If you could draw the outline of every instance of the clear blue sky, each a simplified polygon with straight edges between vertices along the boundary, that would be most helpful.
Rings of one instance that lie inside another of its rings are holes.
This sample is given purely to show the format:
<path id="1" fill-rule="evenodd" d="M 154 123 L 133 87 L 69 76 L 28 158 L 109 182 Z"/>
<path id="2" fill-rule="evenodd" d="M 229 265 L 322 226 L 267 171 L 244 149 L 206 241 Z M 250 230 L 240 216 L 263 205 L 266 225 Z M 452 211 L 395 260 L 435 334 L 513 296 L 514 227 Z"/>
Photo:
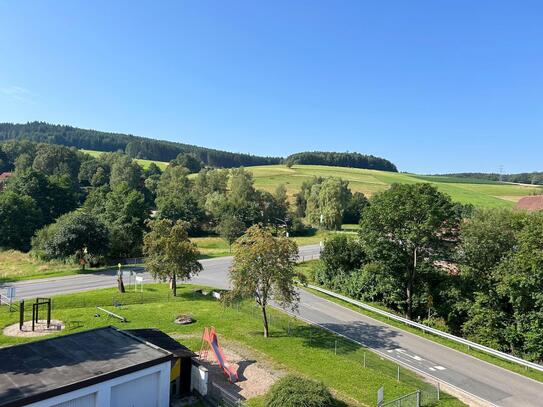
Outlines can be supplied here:
<path id="1" fill-rule="evenodd" d="M 426 1 L 205 1 L 44 1 L 0 0 L 0 121 L 19 122 L 38 120 L 178 141 L 234 151 L 283 156 L 303 150 L 357 151 L 386 157 L 396 163 L 401 170 L 423 173 L 463 171 L 497 171 L 502 164 L 505 172 L 543 170 L 543 1 L 430 0 Z"/>

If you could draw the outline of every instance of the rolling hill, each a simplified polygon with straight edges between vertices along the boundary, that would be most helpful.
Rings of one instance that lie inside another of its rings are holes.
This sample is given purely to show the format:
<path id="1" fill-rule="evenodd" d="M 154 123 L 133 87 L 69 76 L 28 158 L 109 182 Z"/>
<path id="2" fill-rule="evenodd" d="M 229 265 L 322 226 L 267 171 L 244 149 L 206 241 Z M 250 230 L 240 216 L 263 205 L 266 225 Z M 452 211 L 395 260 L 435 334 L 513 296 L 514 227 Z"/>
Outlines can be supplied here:
<path id="1" fill-rule="evenodd" d="M 348 181 L 350 187 L 353 191 L 359 191 L 369 196 L 373 194 L 387 189 L 393 183 L 411 183 L 428 182 L 434 185 L 441 191 L 448 194 L 456 201 L 482 207 L 512 207 L 523 196 L 543 192 L 541 187 L 474 179 L 469 180 L 460 178 L 437 176 L 421 176 L 412 174 L 350 168 L 302 165 L 295 165 L 290 168 L 280 165 L 270 165 L 246 168 L 253 173 L 256 188 L 272 191 L 281 183 L 285 184 L 290 196 L 299 190 L 303 182 L 315 176 L 326 177 L 330 176 L 339 177 Z"/>
<path id="2" fill-rule="evenodd" d="M 285 184 L 290 197 L 300 190 L 303 182 L 315 176 L 328 177 L 338 177 L 348 181 L 350 187 L 353 192 L 359 191 L 368 196 L 387 189 L 392 183 L 411 183 L 428 182 L 434 185 L 441 191 L 450 195 L 454 201 L 471 204 L 481 207 L 512 207 L 523 196 L 543 193 L 543 187 L 481 179 L 434 175 L 432 176 L 353 168 L 313 165 L 295 165 L 290 168 L 284 165 L 266 165 L 246 167 L 253 175 L 256 188 L 273 192 L 278 185 Z M 135 159 L 144 169 L 153 161 L 162 169 L 166 169 L 167 163 L 158 161 Z M 102 152 L 87 150 L 81 150 L 94 156 L 101 154 Z"/>

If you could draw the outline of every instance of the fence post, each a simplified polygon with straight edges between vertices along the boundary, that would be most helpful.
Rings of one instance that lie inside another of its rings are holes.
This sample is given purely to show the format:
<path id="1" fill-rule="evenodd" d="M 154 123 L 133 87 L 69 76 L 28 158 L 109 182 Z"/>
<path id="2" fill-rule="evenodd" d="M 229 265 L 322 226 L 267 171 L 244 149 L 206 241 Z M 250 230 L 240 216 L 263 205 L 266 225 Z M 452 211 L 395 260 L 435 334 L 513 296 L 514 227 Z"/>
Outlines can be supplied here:
<path id="1" fill-rule="evenodd" d="M 366 352 L 364 352 L 363 355 L 363 367 L 366 368 Z"/>
<path id="2" fill-rule="evenodd" d="M 397 382 L 401 381 L 400 380 L 400 365 L 397 365 Z"/>
<path id="3" fill-rule="evenodd" d="M 419 390 L 417 390 L 416 397 L 416 407 L 420 407 L 421 406 L 420 401 L 421 403 L 421 391 Z"/>
<path id="4" fill-rule="evenodd" d="M 440 398 L 440 382 L 437 382 L 437 399 L 439 402 Z"/>
<path id="5" fill-rule="evenodd" d="M 334 348 L 335 352 L 335 355 L 337 355 L 337 340 L 335 340 L 335 344 Z"/>

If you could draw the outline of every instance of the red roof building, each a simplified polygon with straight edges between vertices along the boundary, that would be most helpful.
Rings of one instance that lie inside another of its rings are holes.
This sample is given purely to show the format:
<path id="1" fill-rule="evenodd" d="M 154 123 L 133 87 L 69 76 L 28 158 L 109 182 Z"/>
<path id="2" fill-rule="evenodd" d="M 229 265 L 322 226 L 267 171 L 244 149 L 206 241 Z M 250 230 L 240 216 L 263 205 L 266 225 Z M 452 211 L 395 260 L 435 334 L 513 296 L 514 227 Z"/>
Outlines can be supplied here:
<path id="1" fill-rule="evenodd" d="M 527 196 L 520 199 L 517 203 L 516 208 L 518 209 L 522 209 L 530 211 L 536 211 L 543 210 L 543 195 L 535 195 L 533 196 Z"/>

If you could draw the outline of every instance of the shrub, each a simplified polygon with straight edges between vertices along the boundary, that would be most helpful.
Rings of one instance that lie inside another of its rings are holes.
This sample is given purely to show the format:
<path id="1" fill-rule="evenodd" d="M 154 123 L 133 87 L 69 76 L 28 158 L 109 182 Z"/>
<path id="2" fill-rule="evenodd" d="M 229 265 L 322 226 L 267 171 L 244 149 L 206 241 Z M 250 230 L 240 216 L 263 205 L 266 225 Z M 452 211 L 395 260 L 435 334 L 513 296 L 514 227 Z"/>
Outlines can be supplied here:
<path id="1" fill-rule="evenodd" d="M 324 384 L 311 380 L 292 375 L 288 375 L 279 380 L 273 385 L 268 393 L 265 406 L 268 407 L 333 407 L 338 405 L 336 401 Z"/>

